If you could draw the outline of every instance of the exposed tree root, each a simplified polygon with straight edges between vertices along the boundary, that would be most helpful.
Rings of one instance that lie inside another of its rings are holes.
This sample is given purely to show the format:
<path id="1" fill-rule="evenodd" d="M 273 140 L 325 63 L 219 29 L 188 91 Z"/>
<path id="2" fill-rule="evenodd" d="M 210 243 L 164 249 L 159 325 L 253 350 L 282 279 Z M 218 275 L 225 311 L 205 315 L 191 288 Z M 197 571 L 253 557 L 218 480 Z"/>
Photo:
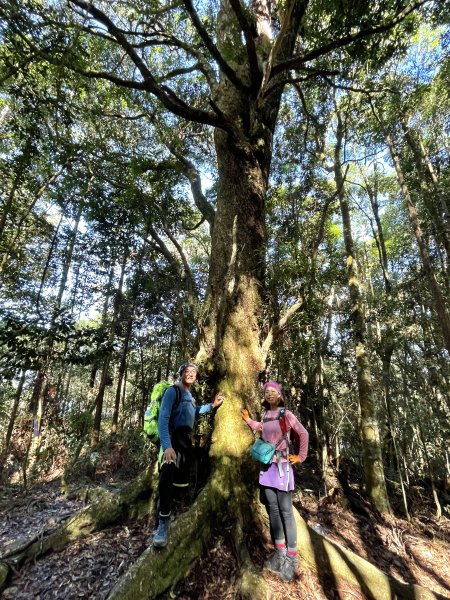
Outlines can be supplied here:
<path id="1" fill-rule="evenodd" d="M 241 507 L 250 505 L 244 499 L 245 489 L 234 486 L 231 495 L 224 473 L 225 469 L 219 477 L 212 477 L 200 494 L 191 509 L 179 517 L 171 529 L 167 546 L 164 550 L 147 549 L 115 586 L 107 600 L 133 600 L 138 597 L 142 600 L 155 598 L 183 578 L 201 554 L 214 526 L 223 515 L 232 515 L 234 521 L 233 530 L 236 556 L 240 565 L 239 594 L 241 598 L 265 600 L 268 595 L 263 579 L 251 560 L 245 541 L 244 521 L 250 517 L 242 514 Z M 420 586 L 404 583 L 384 573 L 364 559 L 321 536 L 309 527 L 295 510 L 301 559 L 324 580 L 324 585 L 329 586 L 331 578 L 336 586 L 345 582 L 359 588 L 368 600 L 435 600 L 444 598 Z M 253 513 L 253 520 L 267 527 L 267 516 L 260 503 Z"/>
<path id="2" fill-rule="evenodd" d="M 92 504 L 81 510 L 71 517 L 61 526 L 48 532 L 43 532 L 31 539 L 12 544 L 0 555 L 0 591 L 4 587 L 11 569 L 16 568 L 28 560 L 33 559 L 50 551 L 60 550 L 69 543 L 74 541 L 119 520 L 131 516 L 136 516 L 136 512 L 139 507 L 139 500 L 149 495 L 154 484 L 154 473 L 152 468 L 148 468 L 142 474 L 116 494 L 108 493 Z M 144 505 L 141 514 L 148 510 Z"/>
<path id="3" fill-rule="evenodd" d="M 234 538 L 237 557 L 241 565 L 240 589 L 243 597 L 261 600 L 266 598 L 264 586 L 259 579 L 252 563 L 245 545 L 243 529 L 242 507 L 248 506 L 249 492 L 245 485 L 239 485 L 240 475 L 236 473 L 242 465 L 226 456 L 218 461 L 217 467 L 189 510 L 177 518 L 170 531 L 167 547 L 163 549 L 148 548 L 117 583 L 108 596 L 108 600 L 142 600 L 155 598 L 182 579 L 201 555 L 214 527 L 223 523 L 224 515 L 231 515 L 234 522 Z"/>
<path id="4" fill-rule="evenodd" d="M 264 581 L 251 559 L 246 543 L 245 524 L 252 522 L 263 528 L 267 528 L 267 516 L 263 507 L 259 502 L 249 502 L 248 491 L 244 485 L 236 487 L 235 469 L 226 467 L 216 470 L 189 510 L 178 517 L 171 529 L 167 547 L 159 550 L 149 547 L 116 584 L 110 593 L 108 600 L 119 600 L 152 599 L 171 587 L 181 580 L 201 555 L 214 527 L 221 524 L 225 514 L 233 518 L 233 538 L 236 557 L 240 567 L 240 576 L 238 582 L 238 594 L 242 599 L 266 600 L 268 596 Z M 316 573 L 328 588 L 330 584 L 337 587 L 345 581 L 359 589 L 368 600 L 391 600 L 395 598 L 409 600 L 434 600 L 445 598 L 418 585 L 404 583 L 382 572 L 372 564 L 339 545 L 324 538 L 309 527 L 295 510 L 301 560 Z M 154 484 L 155 472 L 149 468 L 117 494 L 111 494 L 72 516 L 64 525 L 49 533 L 10 548 L 0 558 L 0 591 L 4 586 L 10 571 L 25 561 L 39 556 L 51 550 L 59 550 L 69 543 L 118 520 L 133 515 L 139 500 L 146 497 Z M 247 506 L 253 506 L 252 514 L 243 514 L 242 509 Z"/>
<path id="5" fill-rule="evenodd" d="M 232 504 L 227 503 L 227 508 L 228 514 L 231 514 L 234 520 L 233 525 L 233 540 L 236 557 L 239 567 L 240 575 L 237 583 L 238 587 L 237 593 L 239 598 L 243 600 L 268 600 L 269 594 L 265 581 L 260 575 L 259 570 L 252 561 L 246 540 L 248 537 L 247 531 L 248 527 L 258 527 L 257 517 L 260 504 L 257 498 L 259 495 L 255 490 L 249 489 L 243 484 L 238 486 L 235 482 L 233 489 Z M 234 479 L 237 481 L 245 481 L 245 476 Z"/>
<path id="6" fill-rule="evenodd" d="M 3 589 L 10 571 L 10 569 L 9 565 L 3 562 L 0 562 L 0 593 Z"/>
<path id="7" fill-rule="evenodd" d="M 369 562 L 337 544 L 326 539 L 311 529 L 295 510 L 295 515 L 298 534 L 300 559 L 317 573 L 320 579 L 326 576 L 329 584 L 330 577 L 336 585 L 345 581 L 359 588 L 368 600 L 391 600 L 395 599 L 416 600 L 429 600 L 444 599 L 442 595 L 434 593 L 419 585 L 405 583 L 391 576 L 385 574 Z"/>
<path id="8" fill-rule="evenodd" d="M 215 495 L 212 489 L 213 485 L 211 480 L 200 493 L 195 502 L 189 510 L 178 517 L 171 529 L 166 548 L 162 549 L 147 548 L 144 552 L 128 571 L 116 584 L 109 595 L 107 600 L 129 600 L 153 598 L 177 583 L 191 568 L 202 552 L 204 547 L 210 536 L 216 507 L 211 500 Z"/>
<path id="9" fill-rule="evenodd" d="M 265 600 L 269 597 L 266 585 L 259 572 L 251 559 L 247 544 L 245 542 L 245 535 L 243 523 L 244 519 L 240 512 L 234 526 L 234 542 L 235 550 L 240 569 L 240 576 L 238 584 L 239 588 L 239 597 L 243 600 Z"/>

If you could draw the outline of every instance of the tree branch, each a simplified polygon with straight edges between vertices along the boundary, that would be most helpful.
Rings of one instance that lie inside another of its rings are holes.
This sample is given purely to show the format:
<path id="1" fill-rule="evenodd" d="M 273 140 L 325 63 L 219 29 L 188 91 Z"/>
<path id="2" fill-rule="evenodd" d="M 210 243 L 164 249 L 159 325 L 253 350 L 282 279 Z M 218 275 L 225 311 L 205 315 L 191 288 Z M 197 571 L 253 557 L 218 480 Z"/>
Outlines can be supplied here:
<path id="1" fill-rule="evenodd" d="M 217 62 L 221 70 L 234 85 L 239 89 L 243 91 L 250 92 L 249 88 L 239 79 L 236 73 L 228 64 L 222 56 L 217 47 L 203 26 L 191 0 L 183 0 L 186 9 L 191 18 L 192 22 L 200 37 L 202 39 L 212 56 Z"/>
<path id="2" fill-rule="evenodd" d="M 33 54 L 28 57 L 23 61 L 16 65 L 11 65 L 8 60 L 8 64 L 5 60 L 3 66 L 10 66 L 10 71 L 1 75 L 0 81 L 0 85 L 3 85 L 7 80 L 15 75 L 20 71 L 26 68 L 28 64 L 32 62 L 34 56 Z"/>
<path id="3" fill-rule="evenodd" d="M 171 89 L 166 86 L 158 85 L 157 81 L 143 60 L 137 53 L 126 37 L 107 15 L 91 3 L 84 0 L 69 0 L 69 2 L 82 9 L 107 28 L 108 32 L 114 37 L 117 42 L 125 51 L 140 73 L 144 81 L 142 82 L 123 80 L 107 73 L 97 73 L 89 71 L 83 73 L 89 77 L 99 77 L 123 86 L 138 89 L 143 89 L 155 95 L 168 110 L 177 115 L 192 121 L 207 124 L 221 128 L 225 128 L 227 124 L 222 122 L 215 114 L 191 107 L 176 95 Z"/>
<path id="4" fill-rule="evenodd" d="M 190 161 L 171 144 L 164 142 L 170 151 L 178 160 L 182 165 L 184 173 L 189 180 L 191 185 L 191 189 L 196 206 L 202 214 L 204 219 L 209 223 L 211 234 L 214 226 L 215 216 L 215 211 L 202 192 L 201 181 L 199 173 L 194 164 Z"/>
<path id="5" fill-rule="evenodd" d="M 186 285 L 187 291 L 192 304 L 198 297 L 198 293 L 196 288 L 194 279 L 185 254 L 182 248 L 177 239 L 173 235 L 170 230 L 164 227 L 164 231 L 176 249 L 180 257 L 182 266 L 181 276 Z"/>
<path id="6" fill-rule="evenodd" d="M 152 225 L 149 225 L 148 232 L 152 239 L 150 241 L 147 237 L 145 241 L 155 250 L 164 256 L 169 263 L 173 266 L 179 271 L 179 263 L 175 259 L 173 255 L 170 251 L 166 245 L 157 233 L 155 229 Z"/>
<path id="7" fill-rule="evenodd" d="M 181 261 L 177 260 L 166 244 L 157 233 L 153 225 L 149 224 L 148 227 L 148 233 L 152 239 L 146 238 L 145 241 L 156 251 L 163 255 L 166 260 L 175 268 L 181 279 L 185 283 L 191 304 L 198 298 L 197 292 L 190 268 L 181 246 L 173 235 L 167 228 L 163 226 L 164 232 L 177 250 L 179 256 Z"/>
<path id="8" fill-rule="evenodd" d="M 281 30 L 271 51 L 264 77 L 264 81 L 262 87 L 263 93 L 266 97 L 269 92 L 273 92 L 279 85 L 284 86 L 285 82 L 283 76 L 280 81 L 274 83 L 274 87 L 268 87 L 270 80 L 274 78 L 276 74 L 282 74 L 282 69 L 278 73 L 274 73 L 275 66 L 279 57 L 281 57 L 280 65 L 284 56 L 290 56 L 295 46 L 295 42 L 297 38 L 298 32 L 305 15 L 310 0 L 290 0 L 287 6 L 282 24 Z"/>
<path id="9" fill-rule="evenodd" d="M 229 0 L 232 8 L 238 20 L 240 26 L 245 38 L 247 51 L 249 62 L 249 66 L 251 81 L 251 86 L 254 91 L 258 90 L 262 81 L 262 74 L 258 62 L 255 41 L 255 36 L 250 24 L 247 19 L 242 5 L 241 0 Z"/>
<path id="10" fill-rule="evenodd" d="M 288 84 L 296 84 L 305 82 L 319 76 L 323 76 L 323 74 L 336 75 L 340 75 L 339 71 L 335 70 L 331 70 L 329 71 L 318 69 L 302 67 L 298 70 L 306 71 L 306 75 L 297 77 L 292 77 L 286 76 L 282 78 L 275 79 L 269 82 L 266 86 L 264 90 L 264 96 L 269 96 L 273 91 L 284 87 Z"/>
<path id="11" fill-rule="evenodd" d="M 269 350 L 274 341 L 275 341 L 282 331 L 291 317 L 303 307 L 303 298 L 298 298 L 296 302 L 290 307 L 286 311 L 279 321 L 273 325 L 270 329 L 268 334 L 262 345 L 262 351 L 264 356 L 267 356 Z"/>
<path id="12" fill-rule="evenodd" d="M 191 73 L 197 70 L 199 70 L 199 63 L 195 64 L 190 67 L 175 69 L 165 74 L 164 76 L 157 78 L 158 83 L 174 78 L 180 75 L 183 75 Z"/>
<path id="13" fill-rule="evenodd" d="M 200 227 L 205 221 L 206 220 L 205 217 L 202 216 L 201 220 L 196 224 L 193 226 L 189 226 L 183 222 L 183 228 L 187 230 L 188 231 L 194 231 Z"/>
<path id="14" fill-rule="evenodd" d="M 310 112 L 307 106 L 306 99 L 301 88 L 295 80 L 289 80 L 288 83 L 291 83 L 296 91 L 300 99 L 304 113 L 307 115 L 308 121 L 311 120 L 317 125 L 315 126 L 321 126 L 317 118 L 314 114 Z"/>
<path id="15" fill-rule="evenodd" d="M 164 46 L 175 47 L 184 50 L 189 55 L 193 57 L 197 60 L 197 66 L 199 71 L 203 73 L 211 89 L 213 89 L 217 81 L 214 71 L 198 48 L 190 45 L 175 37 L 169 36 L 163 32 L 159 32 L 154 34 L 146 34 L 143 32 L 140 34 L 144 37 L 152 35 L 160 36 L 154 39 L 148 40 L 131 45 L 135 49 L 140 49 L 159 45 Z"/>
<path id="16" fill-rule="evenodd" d="M 379 33 L 383 33 L 393 28 L 401 22 L 410 14 L 427 3 L 431 2 L 431 0 L 420 0 L 414 4 L 409 8 L 402 11 L 392 20 L 376 27 L 371 27 L 363 29 L 353 34 L 348 35 L 309 52 L 301 56 L 296 56 L 288 60 L 279 63 L 271 69 L 270 79 L 283 72 L 301 67 L 305 63 L 329 53 L 333 50 L 349 45 L 356 41 Z"/>
<path id="17" fill-rule="evenodd" d="M 369 95 L 373 93 L 382 93 L 386 92 L 391 93 L 399 93 L 398 91 L 391 88 L 387 88 L 369 89 L 354 87 L 354 86 L 337 83 L 335 83 L 329 78 L 325 72 L 318 72 L 317 76 L 321 77 L 332 87 L 336 89 L 340 89 L 353 92 L 360 93 L 368 94 Z"/>

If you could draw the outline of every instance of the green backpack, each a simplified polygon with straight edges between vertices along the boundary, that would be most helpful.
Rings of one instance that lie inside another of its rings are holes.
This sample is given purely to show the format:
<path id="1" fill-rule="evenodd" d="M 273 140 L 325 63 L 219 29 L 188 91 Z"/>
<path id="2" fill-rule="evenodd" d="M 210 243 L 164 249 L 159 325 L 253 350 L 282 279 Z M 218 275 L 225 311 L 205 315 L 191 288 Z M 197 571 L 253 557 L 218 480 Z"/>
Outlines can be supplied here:
<path id="1" fill-rule="evenodd" d="M 176 392 L 176 401 L 172 410 L 174 410 L 179 404 L 181 397 L 181 392 L 178 386 L 164 380 L 155 384 L 150 395 L 150 401 L 145 412 L 143 430 L 149 441 L 155 444 L 159 443 L 158 420 L 162 399 L 165 392 L 169 387 L 174 387 Z"/>

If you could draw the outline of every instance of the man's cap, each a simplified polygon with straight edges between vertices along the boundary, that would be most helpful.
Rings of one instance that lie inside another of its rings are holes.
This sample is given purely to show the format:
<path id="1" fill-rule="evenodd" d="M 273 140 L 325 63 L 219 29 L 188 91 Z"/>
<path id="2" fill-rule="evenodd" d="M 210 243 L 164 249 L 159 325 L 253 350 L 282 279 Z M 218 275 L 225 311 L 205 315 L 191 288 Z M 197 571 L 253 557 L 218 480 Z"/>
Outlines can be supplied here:
<path id="1" fill-rule="evenodd" d="M 188 368 L 195 368 L 198 374 L 198 367 L 195 363 L 189 362 L 186 363 L 182 364 L 179 368 L 178 373 L 178 377 L 179 375 L 180 379 L 184 371 Z"/>

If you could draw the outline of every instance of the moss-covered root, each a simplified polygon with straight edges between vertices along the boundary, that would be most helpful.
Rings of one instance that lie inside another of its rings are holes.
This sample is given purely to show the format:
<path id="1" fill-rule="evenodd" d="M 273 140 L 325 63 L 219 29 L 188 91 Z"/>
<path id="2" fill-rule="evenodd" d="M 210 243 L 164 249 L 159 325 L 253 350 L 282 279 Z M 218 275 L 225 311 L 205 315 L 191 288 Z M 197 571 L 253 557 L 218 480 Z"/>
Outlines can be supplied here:
<path id="1" fill-rule="evenodd" d="M 243 600 L 268 600 L 269 596 L 266 585 L 259 571 L 255 566 L 251 559 L 245 539 L 243 528 L 243 520 L 241 515 L 239 514 L 235 522 L 234 531 L 234 543 L 236 555 L 240 568 L 240 574 L 238 582 L 239 592 L 239 597 Z"/>
<path id="2" fill-rule="evenodd" d="M 51 551 L 61 549 L 71 542 L 87 535 L 129 515 L 140 497 L 149 493 L 152 480 L 152 469 L 149 468 L 138 477 L 116 494 L 110 494 L 78 512 L 60 527 L 42 537 L 31 539 L 28 544 L 22 542 L 20 546 L 11 547 L 0 556 L 0 586 L 3 578 L 6 582 L 10 565 L 17 567 L 27 560 L 32 559 Z"/>
<path id="3" fill-rule="evenodd" d="M 6 585 L 7 580 L 10 570 L 10 568 L 8 564 L 3 562 L 0 562 L 0 593 L 2 592 Z"/>
<path id="4" fill-rule="evenodd" d="M 187 574 L 202 552 L 204 547 L 210 536 L 213 520 L 213 504 L 214 492 L 210 482 L 201 492 L 192 506 L 188 511 L 178 517 L 172 525 L 169 533 L 167 546 L 163 549 L 147 548 L 139 558 L 115 585 L 108 596 L 108 600 L 144 600 L 154 598 L 175 584 Z"/>
<path id="5" fill-rule="evenodd" d="M 319 579 L 326 574 L 328 586 L 330 578 L 334 580 L 335 586 L 344 581 L 359 588 L 368 600 L 391 600 L 395 599 L 414 600 L 435 600 L 444 597 L 435 594 L 429 590 L 418 585 L 407 584 L 385 574 L 369 562 L 337 544 L 324 538 L 310 528 L 300 516 L 296 510 L 294 510 L 297 525 L 299 553 L 303 562 L 318 573 Z"/>

